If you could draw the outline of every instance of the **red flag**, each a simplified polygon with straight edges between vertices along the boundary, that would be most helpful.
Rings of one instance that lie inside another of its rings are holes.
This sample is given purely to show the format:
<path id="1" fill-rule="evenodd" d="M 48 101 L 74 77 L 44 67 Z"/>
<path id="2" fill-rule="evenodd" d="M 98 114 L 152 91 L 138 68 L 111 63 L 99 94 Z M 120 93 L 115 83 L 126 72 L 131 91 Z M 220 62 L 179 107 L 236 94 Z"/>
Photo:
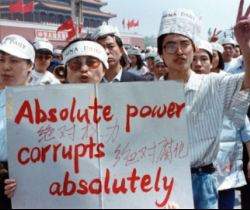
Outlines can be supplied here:
<path id="1" fill-rule="evenodd" d="M 128 29 L 130 29 L 130 22 L 129 20 L 127 25 Z"/>
<path id="2" fill-rule="evenodd" d="M 123 19 L 122 25 L 123 23 L 123 28 L 125 28 L 125 19 Z"/>
<path id="3" fill-rule="evenodd" d="M 9 9 L 12 14 L 16 12 L 20 11 L 22 15 L 23 7 L 23 0 L 18 1 L 18 2 L 13 5 L 12 0 L 11 1 L 9 7 Z"/>
<path id="4" fill-rule="evenodd" d="M 69 20 L 62 25 L 57 29 L 57 32 L 67 30 L 75 30 L 74 23 L 73 24 L 73 20 L 71 17 Z"/>
<path id="5" fill-rule="evenodd" d="M 23 14 L 30 12 L 33 12 L 34 10 L 34 2 L 32 1 L 28 3 L 23 7 L 23 11 L 20 13 Z"/>
<path id="6" fill-rule="evenodd" d="M 68 36 L 66 40 L 67 41 L 69 41 L 73 39 L 76 35 L 76 26 L 75 28 L 68 32 Z M 78 28 L 79 34 L 81 34 L 82 26 L 79 26 Z"/>
<path id="7" fill-rule="evenodd" d="M 134 25 L 134 27 L 138 27 L 139 25 L 139 19 Z"/>
<path id="8" fill-rule="evenodd" d="M 134 19 L 130 22 L 129 23 L 129 28 L 131 28 L 135 26 L 134 23 Z"/>

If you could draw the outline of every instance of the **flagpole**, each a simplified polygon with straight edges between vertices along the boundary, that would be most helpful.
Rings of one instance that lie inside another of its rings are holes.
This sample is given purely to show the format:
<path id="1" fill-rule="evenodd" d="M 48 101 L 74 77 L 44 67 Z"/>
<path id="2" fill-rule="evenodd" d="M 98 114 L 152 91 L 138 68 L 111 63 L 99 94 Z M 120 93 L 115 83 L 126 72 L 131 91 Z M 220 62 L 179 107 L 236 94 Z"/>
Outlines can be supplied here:
<path id="1" fill-rule="evenodd" d="M 35 2 L 34 0 L 33 1 L 33 23 L 35 23 L 35 4 L 34 6 Z"/>
<path id="2" fill-rule="evenodd" d="M 23 14 L 23 21 L 24 23 L 24 18 L 23 5 L 23 0 L 22 3 L 22 11 L 21 11 Z"/>

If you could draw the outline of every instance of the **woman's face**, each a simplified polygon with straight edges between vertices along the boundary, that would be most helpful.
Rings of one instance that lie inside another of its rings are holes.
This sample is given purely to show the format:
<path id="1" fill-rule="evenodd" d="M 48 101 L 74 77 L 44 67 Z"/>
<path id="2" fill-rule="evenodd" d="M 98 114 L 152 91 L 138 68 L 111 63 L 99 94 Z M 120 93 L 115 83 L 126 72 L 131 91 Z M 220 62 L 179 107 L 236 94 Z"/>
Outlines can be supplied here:
<path id="1" fill-rule="evenodd" d="M 4 54 L 0 53 L 0 83 L 1 83 L 5 86 L 22 86 L 27 85 L 28 77 L 29 79 L 29 74 L 32 69 L 32 64 L 28 64 L 27 60 L 22 59 L 8 54 Z"/>
<path id="2" fill-rule="evenodd" d="M 199 50 L 194 53 L 194 57 L 192 65 L 192 69 L 195 73 L 200 74 L 209 74 L 211 70 L 212 66 L 212 64 L 210 60 L 209 54 L 205 51 L 203 50 Z"/>
<path id="3" fill-rule="evenodd" d="M 154 68 L 154 72 L 158 80 L 168 72 L 167 66 L 166 68 L 164 64 L 165 63 L 159 63 L 155 65 Z"/>
<path id="4" fill-rule="evenodd" d="M 70 60 L 67 64 L 67 75 L 68 79 L 71 84 L 88 83 L 99 83 L 101 82 L 106 70 L 103 66 L 102 62 L 98 59 L 93 57 L 87 56 L 80 56 L 82 57 L 77 57 Z"/>
<path id="5" fill-rule="evenodd" d="M 213 61 L 212 66 L 213 64 L 212 69 L 217 69 L 219 65 L 220 59 L 219 54 L 217 50 L 213 50 Z"/>
<path id="6" fill-rule="evenodd" d="M 147 64 L 149 69 L 153 69 L 154 65 L 154 60 L 156 60 L 152 57 L 150 57 L 146 59 Z"/>
<path id="7" fill-rule="evenodd" d="M 52 56 L 47 54 L 37 54 L 36 58 L 35 59 L 35 69 L 38 71 L 46 71 L 46 70 L 50 65 L 52 58 Z"/>
<path id="8" fill-rule="evenodd" d="M 137 65 L 137 59 L 136 55 L 129 55 L 129 57 L 131 61 L 131 63 L 133 67 Z"/>

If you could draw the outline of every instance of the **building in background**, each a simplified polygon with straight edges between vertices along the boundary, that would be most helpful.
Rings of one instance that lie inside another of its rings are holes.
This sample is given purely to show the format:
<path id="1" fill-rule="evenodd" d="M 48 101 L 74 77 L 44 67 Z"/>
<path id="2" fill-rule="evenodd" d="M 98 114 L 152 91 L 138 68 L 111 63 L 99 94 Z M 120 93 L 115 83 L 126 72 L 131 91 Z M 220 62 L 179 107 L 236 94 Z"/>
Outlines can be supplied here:
<path id="1" fill-rule="evenodd" d="M 67 32 L 56 33 L 57 29 L 60 25 L 64 23 L 71 18 L 71 11 L 70 0 L 34 0 L 34 12 L 30 12 L 23 15 L 18 12 L 11 14 L 9 8 L 10 0 L 1 0 L 0 29 L 0 39 L 10 34 L 17 34 L 22 36 L 32 41 L 33 41 L 35 37 L 43 37 L 48 39 L 51 41 L 55 48 L 62 48 L 68 43 L 64 40 L 67 38 Z M 105 13 L 101 11 L 102 7 L 108 4 L 99 0 L 83 0 L 83 13 L 84 19 L 82 32 L 81 37 L 85 36 L 87 33 L 92 31 L 99 26 L 104 24 L 108 24 L 110 19 L 118 16 L 110 13 Z M 144 47 L 144 38 L 142 35 L 134 34 L 121 34 L 125 46 L 131 46 L 140 45 L 142 50 Z M 23 0 L 24 5 L 32 0 Z M 13 0 L 13 4 L 14 4 L 20 0 Z"/>

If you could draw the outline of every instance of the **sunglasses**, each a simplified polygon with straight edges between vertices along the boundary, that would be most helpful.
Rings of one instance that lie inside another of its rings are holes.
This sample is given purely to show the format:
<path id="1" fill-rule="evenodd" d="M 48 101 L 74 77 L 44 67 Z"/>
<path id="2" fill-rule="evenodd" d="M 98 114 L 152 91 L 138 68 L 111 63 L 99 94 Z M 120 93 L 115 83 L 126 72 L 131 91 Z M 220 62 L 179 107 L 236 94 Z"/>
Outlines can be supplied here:
<path id="1" fill-rule="evenodd" d="M 98 68 L 101 62 L 99 59 L 93 57 L 89 57 L 84 61 L 83 61 L 79 58 L 74 58 L 69 61 L 68 60 L 67 66 L 73 71 L 79 71 L 83 65 L 87 65 L 89 69 L 94 69 Z"/>
<path id="2" fill-rule="evenodd" d="M 38 54 L 36 57 L 36 59 L 40 60 L 38 61 L 43 61 L 50 62 L 52 60 L 52 56 L 50 55 L 44 55 Z"/>
<path id="3" fill-rule="evenodd" d="M 60 59 L 60 56 L 54 56 L 55 59 Z"/>

